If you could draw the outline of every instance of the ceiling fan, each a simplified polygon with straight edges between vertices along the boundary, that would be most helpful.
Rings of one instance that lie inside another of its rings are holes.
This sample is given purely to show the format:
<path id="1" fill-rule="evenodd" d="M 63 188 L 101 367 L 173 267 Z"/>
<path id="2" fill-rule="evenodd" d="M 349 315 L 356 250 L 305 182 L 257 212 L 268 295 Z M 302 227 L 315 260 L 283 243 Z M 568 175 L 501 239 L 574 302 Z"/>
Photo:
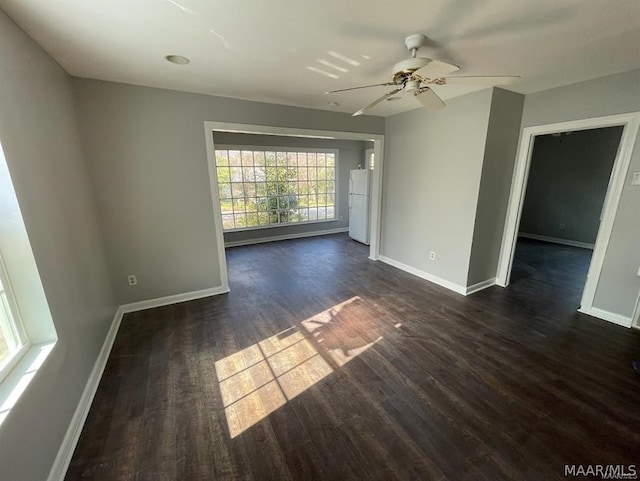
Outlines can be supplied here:
<path id="1" fill-rule="evenodd" d="M 425 108 L 432 110 L 442 109 L 445 105 L 441 98 L 428 86 L 433 85 L 473 85 L 484 86 L 507 85 L 515 82 L 521 78 L 517 76 L 464 76 L 448 77 L 448 75 L 459 70 L 459 67 L 442 61 L 416 56 L 418 51 L 425 43 L 427 39 L 423 34 L 412 34 L 405 39 L 405 45 L 411 53 L 411 58 L 397 63 L 393 68 L 392 82 L 341 89 L 324 92 L 330 94 L 378 86 L 397 86 L 397 88 L 378 98 L 353 114 L 353 116 L 361 115 L 385 100 L 403 91 L 414 96 Z"/>

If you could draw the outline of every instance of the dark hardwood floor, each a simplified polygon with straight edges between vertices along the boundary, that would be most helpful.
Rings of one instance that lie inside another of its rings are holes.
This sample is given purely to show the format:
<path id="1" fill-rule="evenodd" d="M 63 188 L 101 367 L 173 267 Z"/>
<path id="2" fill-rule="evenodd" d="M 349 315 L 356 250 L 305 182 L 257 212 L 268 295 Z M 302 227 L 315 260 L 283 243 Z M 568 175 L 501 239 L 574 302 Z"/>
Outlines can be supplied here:
<path id="1" fill-rule="evenodd" d="M 630 368 L 631 359 L 639 356 L 640 334 L 576 312 L 590 252 L 567 248 L 548 250 L 539 242 L 520 242 L 510 288 L 493 287 L 465 298 L 384 264 L 367 260 L 367 248 L 339 235 L 228 249 L 231 294 L 130 314 L 123 321 L 66 479 L 71 480 L 410 480 L 565 480 L 564 464 L 637 464 L 640 459 L 640 378 Z"/>

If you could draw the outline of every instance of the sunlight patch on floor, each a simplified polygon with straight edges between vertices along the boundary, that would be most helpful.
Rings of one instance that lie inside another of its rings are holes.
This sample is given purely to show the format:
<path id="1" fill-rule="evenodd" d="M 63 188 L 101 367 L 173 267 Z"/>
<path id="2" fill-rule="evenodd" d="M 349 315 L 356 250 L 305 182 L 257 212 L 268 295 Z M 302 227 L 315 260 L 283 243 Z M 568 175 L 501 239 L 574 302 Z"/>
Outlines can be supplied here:
<path id="1" fill-rule="evenodd" d="M 294 326 L 215 362 L 215 367 L 231 438 L 234 438 L 333 372 L 330 362 L 341 367 L 380 341 L 382 337 L 366 344 L 353 333 L 347 348 L 333 330 L 351 316 L 368 315 L 365 304 L 356 302 L 361 300 L 356 296 L 301 322 L 304 331 Z M 339 317 L 345 308 L 350 306 L 349 316 Z M 316 346 L 321 346 L 320 352 Z"/>

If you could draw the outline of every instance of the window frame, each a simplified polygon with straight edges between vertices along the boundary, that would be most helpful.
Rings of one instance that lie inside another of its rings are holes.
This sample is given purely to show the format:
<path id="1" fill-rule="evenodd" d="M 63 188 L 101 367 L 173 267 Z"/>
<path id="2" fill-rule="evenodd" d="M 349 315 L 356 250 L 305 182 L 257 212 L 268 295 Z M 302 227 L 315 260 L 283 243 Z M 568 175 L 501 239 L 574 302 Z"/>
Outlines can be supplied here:
<path id="1" fill-rule="evenodd" d="M 19 344 L 18 348 L 4 360 L 0 362 L 0 383 L 4 380 L 21 359 L 31 346 L 31 343 L 27 335 L 10 279 L 1 252 L 0 255 L 0 283 L 3 288 L 8 310 L 11 317 L 10 319 L 15 336 Z M 0 309 L 4 308 L 0 305 Z"/>
<path id="2" fill-rule="evenodd" d="M 330 219 L 321 219 L 253 226 L 249 226 L 229 229 L 224 229 L 224 221 L 223 224 L 223 233 L 230 233 L 286 227 L 299 225 L 316 224 L 340 221 L 339 210 L 339 149 L 334 148 L 314 147 L 270 146 L 258 145 L 244 145 L 216 143 L 213 152 L 213 163 L 216 186 L 218 197 L 217 201 L 221 216 L 223 215 L 220 194 L 220 183 L 218 177 L 218 166 L 216 153 L 220 150 L 224 150 L 228 151 L 232 150 L 258 152 L 275 152 L 326 153 L 334 155 L 334 217 Z"/>

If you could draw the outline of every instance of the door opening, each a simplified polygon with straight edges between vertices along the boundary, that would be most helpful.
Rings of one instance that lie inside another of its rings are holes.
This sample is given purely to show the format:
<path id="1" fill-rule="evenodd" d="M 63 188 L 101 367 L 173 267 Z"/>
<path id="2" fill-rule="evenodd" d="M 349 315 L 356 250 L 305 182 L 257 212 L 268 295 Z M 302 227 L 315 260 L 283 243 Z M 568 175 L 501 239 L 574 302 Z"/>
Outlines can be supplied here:
<path id="1" fill-rule="evenodd" d="M 619 126 L 622 132 L 599 218 L 599 224 L 593 247 L 593 252 L 580 302 L 580 311 L 599 318 L 629 326 L 628 322 L 621 322 L 619 317 L 607 317 L 598 309 L 593 307 L 593 302 L 613 226 L 614 217 L 619 203 L 634 144 L 640 124 L 640 113 L 631 113 L 597 118 L 572 121 L 524 128 L 521 135 L 514 173 L 497 276 L 497 284 L 505 288 L 510 281 L 518 236 L 521 226 L 521 222 L 536 138 L 543 135 Z M 558 231 L 567 231 L 568 222 L 556 221 L 553 224 Z M 563 236 L 555 235 L 556 239 Z"/>
<path id="2" fill-rule="evenodd" d="M 512 269 L 511 282 L 526 282 L 530 289 L 539 290 L 550 289 L 550 294 L 561 294 L 561 298 L 573 308 L 578 309 L 601 219 L 614 162 L 617 155 L 623 128 L 619 125 L 594 129 L 560 132 L 535 136 Z"/>

